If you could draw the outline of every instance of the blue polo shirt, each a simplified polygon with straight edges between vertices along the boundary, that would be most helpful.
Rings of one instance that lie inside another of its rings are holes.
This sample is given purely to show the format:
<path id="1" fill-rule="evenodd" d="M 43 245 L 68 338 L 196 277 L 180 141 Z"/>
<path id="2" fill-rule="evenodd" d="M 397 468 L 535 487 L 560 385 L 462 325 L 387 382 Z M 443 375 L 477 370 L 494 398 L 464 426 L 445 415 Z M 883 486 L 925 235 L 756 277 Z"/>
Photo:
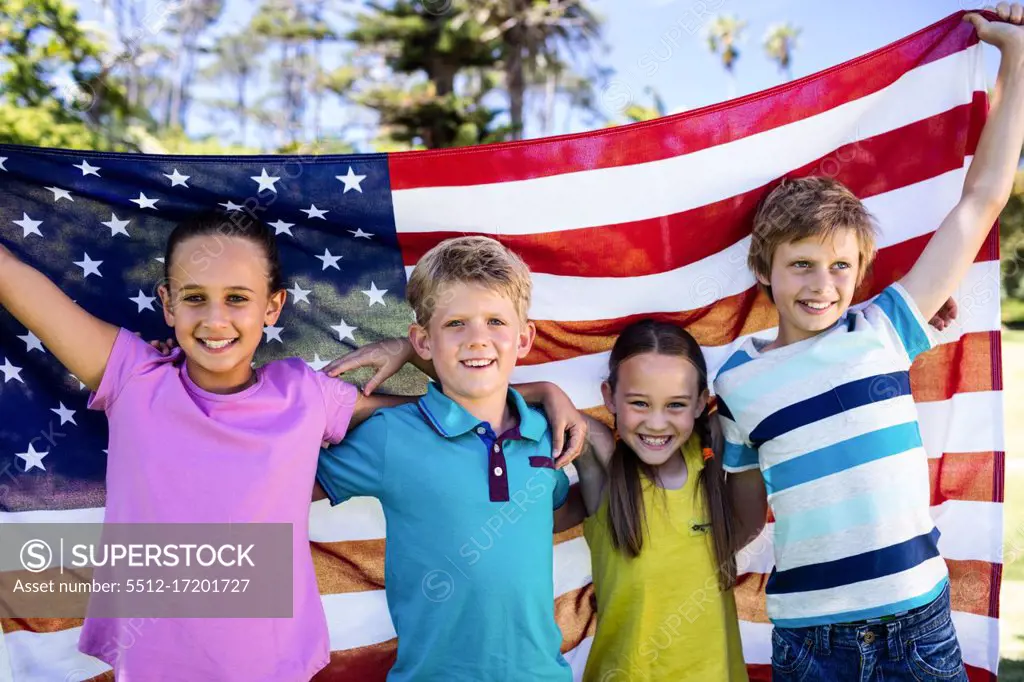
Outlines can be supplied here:
<path id="1" fill-rule="evenodd" d="M 549 427 L 543 413 L 529 407 L 517 392 L 509 388 L 509 402 L 519 417 L 519 425 L 499 435 L 432 385 L 418 402 L 378 411 L 335 446 L 321 452 L 316 478 L 334 505 L 356 496 L 374 496 L 381 501 L 386 521 L 385 588 L 389 611 L 398 636 L 397 661 L 388 676 L 389 682 L 571 681 L 571 669 L 559 651 L 563 639 L 555 620 L 553 585 L 553 510 L 565 502 L 570 484 L 564 472 L 553 467 Z"/>

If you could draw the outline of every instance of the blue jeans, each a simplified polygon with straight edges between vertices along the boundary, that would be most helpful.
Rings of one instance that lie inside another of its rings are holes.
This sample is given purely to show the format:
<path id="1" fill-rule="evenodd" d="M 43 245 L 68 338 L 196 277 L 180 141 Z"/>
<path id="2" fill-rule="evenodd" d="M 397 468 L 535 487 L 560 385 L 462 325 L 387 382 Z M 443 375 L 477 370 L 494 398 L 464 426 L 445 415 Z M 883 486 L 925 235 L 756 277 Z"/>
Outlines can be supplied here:
<path id="1" fill-rule="evenodd" d="M 950 614 L 949 584 L 934 601 L 889 621 L 880 623 L 838 624 L 799 628 L 774 628 L 772 634 L 772 658 L 773 682 L 782 682 L 856 680 L 860 682 L 902 680 L 910 682 L 968 681 Z"/>

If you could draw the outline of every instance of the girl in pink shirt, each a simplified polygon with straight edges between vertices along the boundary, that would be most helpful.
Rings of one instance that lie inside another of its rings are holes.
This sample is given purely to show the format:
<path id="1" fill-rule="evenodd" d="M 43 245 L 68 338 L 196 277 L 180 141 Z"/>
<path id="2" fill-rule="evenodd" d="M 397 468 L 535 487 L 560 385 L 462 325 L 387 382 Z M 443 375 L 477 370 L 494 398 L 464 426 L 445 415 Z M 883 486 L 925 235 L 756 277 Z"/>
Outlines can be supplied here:
<path id="1" fill-rule="evenodd" d="M 311 369 L 300 359 L 277 360 L 255 370 L 251 365 L 265 326 L 276 323 L 286 299 L 273 231 L 259 221 L 235 222 L 220 214 L 190 219 L 173 230 L 166 247 L 165 282 L 158 288 L 165 318 L 179 346 L 166 356 L 126 330 L 101 321 L 78 306 L 44 275 L 22 262 L 0 244 L 0 302 L 93 392 L 88 407 L 106 412 L 109 424 L 105 523 L 289 523 L 292 529 L 292 618 L 212 618 L 86 619 L 78 648 L 110 664 L 119 682 L 233 681 L 305 682 L 328 663 L 331 648 L 308 543 L 309 505 L 320 444 L 340 442 L 350 425 L 382 406 L 404 401 L 399 398 L 361 395 L 353 386 Z"/>

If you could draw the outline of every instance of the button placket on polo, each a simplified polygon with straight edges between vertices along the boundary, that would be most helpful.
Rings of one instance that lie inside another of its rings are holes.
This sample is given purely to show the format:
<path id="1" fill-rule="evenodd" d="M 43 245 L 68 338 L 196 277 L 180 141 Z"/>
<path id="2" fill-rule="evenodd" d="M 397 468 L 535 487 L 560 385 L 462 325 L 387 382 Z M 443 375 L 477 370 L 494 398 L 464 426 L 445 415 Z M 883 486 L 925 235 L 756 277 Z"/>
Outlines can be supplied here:
<path id="1" fill-rule="evenodd" d="M 507 476 L 507 465 L 501 441 L 509 434 L 502 434 L 501 438 L 496 437 L 489 426 L 481 425 L 474 430 L 486 446 L 488 453 L 488 476 L 489 498 L 491 502 L 505 502 L 510 500 Z"/>

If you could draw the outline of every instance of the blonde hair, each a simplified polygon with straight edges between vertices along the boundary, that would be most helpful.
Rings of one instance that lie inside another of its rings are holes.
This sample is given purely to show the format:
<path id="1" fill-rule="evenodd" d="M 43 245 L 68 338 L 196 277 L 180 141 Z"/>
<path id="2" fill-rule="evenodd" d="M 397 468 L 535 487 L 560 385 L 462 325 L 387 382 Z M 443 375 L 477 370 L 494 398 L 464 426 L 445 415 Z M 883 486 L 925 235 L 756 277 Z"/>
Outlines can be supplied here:
<path id="1" fill-rule="evenodd" d="M 791 180 L 785 180 L 764 199 L 755 215 L 751 243 L 748 255 L 748 265 L 752 272 L 770 281 L 772 259 L 779 245 L 814 237 L 829 239 L 842 229 L 854 229 L 859 247 L 858 286 L 863 279 L 876 253 L 874 219 L 862 202 L 846 187 L 834 179 L 823 177 L 807 177 Z M 762 286 L 771 298 L 770 287 Z"/>
<path id="2" fill-rule="evenodd" d="M 432 248 L 419 260 L 410 277 L 407 287 L 407 299 L 415 312 L 417 324 L 427 326 L 436 307 L 440 291 L 447 285 L 457 283 L 475 283 L 500 293 L 512 302 L 522 322 L 526 322 L 531 299 L 532 285 L 529 268 L 521 258 L 496 240 L 481 236 L 468 236 L 445 240 Z"/>

